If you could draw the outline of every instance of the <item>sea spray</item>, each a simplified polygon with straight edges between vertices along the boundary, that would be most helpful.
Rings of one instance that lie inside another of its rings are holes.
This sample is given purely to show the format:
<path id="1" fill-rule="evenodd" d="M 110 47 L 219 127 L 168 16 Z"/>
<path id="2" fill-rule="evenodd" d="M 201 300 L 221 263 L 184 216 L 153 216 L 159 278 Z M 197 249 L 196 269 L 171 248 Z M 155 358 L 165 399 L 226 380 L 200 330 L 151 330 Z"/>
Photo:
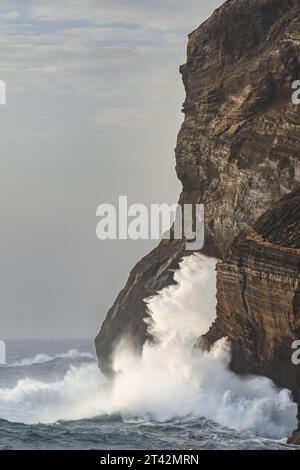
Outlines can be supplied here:
<path id="1" fill-rule="evenodd" d="M 296 405 L 292 402 L 289 391 L 277 389 L 271 381 L 262 377 L 240 378 L 229 370 L 230 356 L 230 345 L 226 338 L 216 343 L 210 352 L 204 352 L 193 347 L 199 336 L 207 331 L 216 314 L 216 279 L 215 268 L 216 260 L 199 255 L 192 255 L 182 261 L 180 269 L 174 273 L 175 284 L 165 289 L 147 301 L 149 315 L 146 323 L 154 341 L 146 343 L 141 356 L 137 356 L 130 348 L 130 340 L 124 337 L 115 351 L 114 366 L 117 372 L 115 379 L 111 382 L 102 376 L 95 362 L 91 362 L 88 354 L 80 359 L 87 362 L 76 367 L 72 362 L 75 352 L 69 352 L 61 357 L 36 357 L 22 362 L 24 366 L 5 368 L 15 373 L 28 370 L 28 377 L 20 379 L 12 388 L 0 382 L 0 418 L 27 423 L 52 423 L 61 420 L 89 419 L 97 416 L 121 413 L 124 420 L 150 420 L 160 422 L 190 418 L 201 423 L 200 417 L 209 418 L 225 426 L 241 431 L 251 431 L 259 436 L 281 438 L 287 436 L 296 425 Z M 68 372 L 54 380 L 47 380 L 30 376 L 39 363 L 44 361 L 43 367 L 52 368 L 55 362 L 69 359 L 70 365 Z"/>
<path id="2" fill-rule="evenodd" d="M 296 424 L 296 405 L 292 402 L 289 391 L 277 389 L 271 381 L 262 377 L 238 377 L 229 370 L 230 356 L 230 346 L 226 338 L 217 342 L 210 352 L 204 352 L 193 347 L 198 337 L 207 332 L 216 314 L 216 275 L 215 270 L 216 260 L 195 254 L 182 261 L 180 268 L 174 275 L 175 284 L 163 290 L 147 301 L 149 315 L 147 321 L 148 329 L 155 341 L 145 344 L 141 357 L 136 357 L 123 341 L 116 350 L 114 366 L 117 373 L 112 392 L 112 407 L 130 415 L 142 416 L 161 421 L 179 418 L 189 415 L 211 418 L 221 424 L 242 431 L 252 431 L 258 435 L 279 438 L 287 436 Z"/>
<path id="3" fill-rule="evenodd" d="M 105 379 L 99 373 L 96 362 L 79 366 L 71 365 L 67 373 L 61 378 L 55 381 L 38 379 L 30 377 L 18 380 L 17 384 L 12 388 L 0 387 L 0 418 L 10 421 L 29 424 L 48 423 L 52 423 L 62 420 L 74 420 L 86 418 L 91 418 L 105 413 L 109 411 L 104 404 L 107 403 L 106 390 L 104 383 Z"/>

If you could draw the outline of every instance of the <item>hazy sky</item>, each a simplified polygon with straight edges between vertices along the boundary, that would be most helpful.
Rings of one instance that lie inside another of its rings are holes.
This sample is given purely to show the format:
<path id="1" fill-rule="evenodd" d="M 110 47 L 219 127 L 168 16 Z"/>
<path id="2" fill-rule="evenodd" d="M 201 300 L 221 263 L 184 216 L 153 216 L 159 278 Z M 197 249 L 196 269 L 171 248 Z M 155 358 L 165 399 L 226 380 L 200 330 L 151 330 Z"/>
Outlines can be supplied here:
<path id="1" fill-rule="evenodd" d="M 1 132 L 0 185 L 1 241 L 0 254 L 0 337 L 95 337 L 108 308 L 125 282 L 132 267 L 156 242 L 100 241 L 96 238 L 96 208 L 101 202 L 115 203 L 120 195 L 127 195 L 130 203 L 176 203 L 180 188 L 175 173 L 174 149 L 177 133 L 184 116 L 180 111 L 185 97 L 178 66 L 185 62 L 187 34 L 197 27 L 215 8 L 222 4 L 221 0 L 100 0 L 0 0 L 0 78 L 7 84 L 7 106 L 0 105 Z"/>

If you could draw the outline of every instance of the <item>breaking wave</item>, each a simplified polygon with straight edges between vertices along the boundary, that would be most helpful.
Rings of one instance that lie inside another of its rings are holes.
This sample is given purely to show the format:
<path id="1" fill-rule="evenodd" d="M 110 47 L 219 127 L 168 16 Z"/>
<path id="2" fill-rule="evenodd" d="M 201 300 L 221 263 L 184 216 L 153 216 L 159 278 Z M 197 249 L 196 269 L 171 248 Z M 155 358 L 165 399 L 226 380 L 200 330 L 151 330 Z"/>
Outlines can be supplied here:
<path id="1" fill-rule="evenodd" d="M 0 415 L 3 419 L 27 423 L 52 423 L 61 420 L 74 420 L 118 413 L 122 415 L 124 420 L 150 420 L 160 422 L 189 417 L 206 417 L 224 426 L 240 431 L 250 431 L 259 436 L 279 439 L 288 436 L 296 425 L 296 406 L 293 402 L 289 391 L 277 389 L 269 379 L 252 376 L 242 378 L 229 371 L 230 355 L 230 346 L 226 338 L 218 341 L 209 353 L 194 349 L 194 345 L 199 336 L 206 332 L 215 318 L 216 304 L 216 277 L 215 270 L 216 260 L 195 254 L 183 260 L 179 270 L 174 274 L 175 284 L 163 290 L 155 296 L 147 300 L 149 315 L 146 323 L 155 341 L 145 344 L 141 357 L 137 356 L 130 348 L 130 338 L 123 338 L 115 351 L 113 364 L 117 373 L 114 381 L 108 381 L 101 375 L 95 362 L 88 362 L 78 366 L 72 365 L 64 376 L 52 382 L 29 377 L 18 381 L 14 388 L 0 388 Z M 54 360 L 48 356 L 38 356 L 24 360 L 18 365 L 27 365 Z M 67 356 L 83 354 L 70 350 Z M 62 358 L 66 355 L 59 355 L 54 358 Z"/>
<path id="2" fill-rule="evenodd" d="M 142 357 L 137 357 L 130 351 L 129 342 L 123 341 L 116 350 L 114 363 L 114 367 L 118 374 L 115 380 L 112 397 L 113 408 L 143 416 L 148 416 L 159 421 L 190 415 L 207 417 L 223 425 L 239 431 L 251 431 L 262 437 L 282 438 L 289 435 L 296 425 L 296 407 L 288 390 L 280 390 L 268 378 L 252 376 L 245 378 L 236 375 L 229 370 L 230 356 L 230 345 L 225 337 L 216 343 L 209 353 L 194 348 L 194 344 L 201 335 L 207 332 L 216 315 L 216 260 L 195 254 L 181 261 L 180 270 L 174 274 L 175 283 L 148 300 L 149 317 L 147 321 L 149 330 L 155 339 L 155 344 L 147 343 L 144 347 Z"/>
<path id="3" fill-rule="evenodd" d="M 44 354 L 39 354 L 33 357 L 29 358 L 25 358 L 21 360 L 14 363 L 8 365 L 8 367 L 23 367 L 50 362 L 59 359 L 68 359 L 73 360 L 80 359 L 93 359 L 93 355 L 89 353 L 85 352 L 80 352 L 76 349 L 72 349 L 65 353 L 59 354 L 52 356 Z"/>

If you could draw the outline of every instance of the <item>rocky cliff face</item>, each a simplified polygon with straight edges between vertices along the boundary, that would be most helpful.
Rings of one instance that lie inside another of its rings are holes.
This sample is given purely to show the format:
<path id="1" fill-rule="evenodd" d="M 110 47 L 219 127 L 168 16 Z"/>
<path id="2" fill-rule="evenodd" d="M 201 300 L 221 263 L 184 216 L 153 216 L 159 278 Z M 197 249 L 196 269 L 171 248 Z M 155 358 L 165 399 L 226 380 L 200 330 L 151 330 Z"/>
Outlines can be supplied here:
<path id="1" fill-rule="evenodd" d="M 224 261 L 220 262 L 217 269 L 217 319 L 205 337 L 200 339 L 200 345 L 210 346 L 218 339 L 225 336 L 230 340 L 232 355 L 231 368 L 238 373 L 244 374 L 251 373 L 270 377 L 278 386 L 291 389 L 295 399 L 299 404 L 299 419 L 300 417 L 300 365 L 293 364 L 292 357 L 293 352 L 292 346 L 295 341 L 300 339 L 300 188 L 278 203 L 258 220 L 252 229 L 245 230 L 237 237 Z M 290 442 L 300 444 L 300 426 L 298 431 Z"/>
<path id="2" fill-rule="evenodd" d="M 278 200 L 298 187 L 300 182 L 300 107 L 291 104 L 292 82 L 300 77 L 300 6 L 298 0 L 229 0 L 203 24 L 189 36 L 187 62 L 181 69 L 186 92 L 186 100 L 183 107 L 185 119 L 178 136 L 176 151 L 176 170 L 183 187 L 180 202 L 205 203 L 205 222 L 206 236 L 205 253 L 226 259 L 225 254 L 238 233 L 247 230 L 267 210 Z M 176 267 L 184 252 L 184 244 L 179 241 L 162 241 L 160 245 L 134 268 L 126 285 L 111 308 L 96 340 L 96 346 L 101 368 L 108 374 L 111 369 L 111 352 L 122 335 L 129 335 L 137 349 L 141 348 L 147 336 L 144 319 L 147 314 L 143 299 L 172 282 L 171 268 Z M 265 312 L 278 302 L 285 313 L 279 315 L 280 309 L 276 307 L 278 318 L 274 324 L 270 311 L 263 319 L 257 313 L 247 325 L 245 321 L 236 330 L 236 335 L 249 336 L 248 351 L 243 361 L 236 360 L 235 368 L 242 372 L 245 361 L 248 365 L 255 355 L 253 370 L 265 372 L 275 350 L 281 362 L 281 343 L 284 337 L 291 339 L 287 306 L 292 299 L 296 273 L 296 268 L 286 264 L 286 272 L 280 271 L 282 278 L 286 278 L 284 288 L 273 278 L 262 278 L 265 287 L 275 299 L 261 307 Z M 292 253 L 274 249 L 273 263 L 282 264 L 280 257 L 294 261 Z M 255 231 L 253 243 L 241 238 L 238 245 L 243 251 L 247 242 L 259 255 L 263 245 L 257 244 Z M 273 338 L 277 329 L 283 330 L 276 337 L 274 350 L 265 349 L 263 338 Z M 222 283 L 231 282 L 225 266 L 220 265 L 224 272 Z M 221 326 L 216 326 L 212 338 L 222 334 Z M 240 292 L 240 303 L 245 306 L 244 293 Z M 287 286 L 289 295 L 282 295 Z M 226 312 L 226 321 L 232 321 Z M 271 365 L 268 374 L 272 376 Z"/>
<path id="3" fill-rule="evenodd" d="M 218 339 L 225 336 L 230 340 L 232 352 L 232 369 L 240 374 L 253 373 L 270 377 L 277 385 L 291 389 L 296 399 L 300 402 L 300 369 L 292 363 L 293 342 L 300 339 L 300 188 L 279 202 L 256 222 L 253 228 L 244 230 L 235 240 L 224 261 L 219 262 L 217 270 L 217 318 L 213 325 L 203 339 L 210 346 Z"/>

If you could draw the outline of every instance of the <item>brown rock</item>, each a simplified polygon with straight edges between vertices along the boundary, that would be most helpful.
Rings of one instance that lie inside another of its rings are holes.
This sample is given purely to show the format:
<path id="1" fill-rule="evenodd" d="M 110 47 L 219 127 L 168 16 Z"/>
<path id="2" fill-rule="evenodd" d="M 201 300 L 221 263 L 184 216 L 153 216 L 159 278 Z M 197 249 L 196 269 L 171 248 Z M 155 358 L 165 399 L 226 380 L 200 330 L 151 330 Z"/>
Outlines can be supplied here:
<path id="1" fill-rule="evenodd" d="M 199 345 L 205 345 L 209 347 L 218 339 L 225 336 L 230 340 L 232 351 L 231 369 L 240 374 L 260 374 L 271 378 L 278 386 L 290 389 L 299 405 L 299 430 L 300 428 L 300 365 L 293 364 L 292 357 L 293 351 L 292 346 L 294 341 L 300 339 L 300 188 L 278 203 L 258 220 L 253 229 L 248 229 L 241 233 L 234 242 L 226 259 L 217 265 L 217 318 L 207 334 L 199 340 Z M 288 441 L 292 444 L 300 444 L 300 432 L 298 429 Z"/>
<path id="2" fill-rule="evenodd" d="M 288 444 L 295 445 L 300 445 L 300 431 L 296 430 L 292 435 L 287 441 Z"/>
<path id="3" fill-rule="evenodd" d="M 300 182 L 300 107 L 291 104 L 291 83 L 300 77 L 300 8 L 298 0 L 229 0 L 204 23 L 189 36 L 187 63 L 181 67 L 186 93 L 186 100 L 183 106 L 185 119 L 178 136 L 176 151 L 176 170 L 183 187 L 180 202 L 200 202 L 205 204 L 206 214 L 206 238 L 205 253 L 222 258 L 234 239 L 241 230 L 247 230 L 255 220 L 284 195 L 296 189 Z M 111 308 L 96 340 L 96 346 L 101 368 L 109 374 L 111 354 L 116 343 L 123 334 L 129 335 L 137 348 L 141 348 L 147 336 L 144 319 L 147 314 L 143 299 L 172 282 L 172 275 L 169 270 L 177 265 L 184 252 L 184 244 L 177 241 L 164 241 L 134 268 L 126 285 Z M 283 328 L 274 350 L 278 351 L 280 361 L 286 362 L 286 357 L 282 358 L 280 344 L 291 333 L 284 320 L 289 321 L 288 306 L 291 299 L 296 267 L 292 265 L 280 274 L 286 278 L 284 287 L 274 279 L 268 278 L 263 280 L 265 289 L 271 289 L 274 305 L 280 301 L 284 319 L 273 319 L 266 316 L 260 330 L 257 324 L 254 337 L 251 320 L 246 330 L 240 326 L 236 332 L 252 338 L 251 348 L 256 349 L 254 370 L 266 370 L 267 358 L 260 367 L 260 361 L 265 353 L 264 342 L 259 339 L 266 332 L 270 339 L 275 328 Z M 264 249 L 254 241 L 240 240 L 241 244 L 250 243 L 254 253 Z M 236 272 L 226 273 L 227 285 L 234 285 Z M 294 263 L 294 254 L 286 253 L 286 258 Z M 254 277 L 261 286 L 261 278 Z M 282 290 L 287 293 L 285 301 Z M 253 354 L 248 350 L 249 359 Z"/>
<path id="4" fill-rule="evenodd" d="M 258 220 L 253 229 L 244 230 L 235 240 L 225 260 L 218 263 L 217 271 L 217 316 L 216 320 L 204 338 L 208 346 L 225 335 L 229 338 L 232 349 L 232 358 L 231 369 L 242 374 L 253 373 L 270 377 L 279 387 L 286 387 L 292 390 L 294 396 L 300 403 L 300 367 L 292 363 L 292 343 L 300 338 L 300 188 L 279 202 Z"/>

